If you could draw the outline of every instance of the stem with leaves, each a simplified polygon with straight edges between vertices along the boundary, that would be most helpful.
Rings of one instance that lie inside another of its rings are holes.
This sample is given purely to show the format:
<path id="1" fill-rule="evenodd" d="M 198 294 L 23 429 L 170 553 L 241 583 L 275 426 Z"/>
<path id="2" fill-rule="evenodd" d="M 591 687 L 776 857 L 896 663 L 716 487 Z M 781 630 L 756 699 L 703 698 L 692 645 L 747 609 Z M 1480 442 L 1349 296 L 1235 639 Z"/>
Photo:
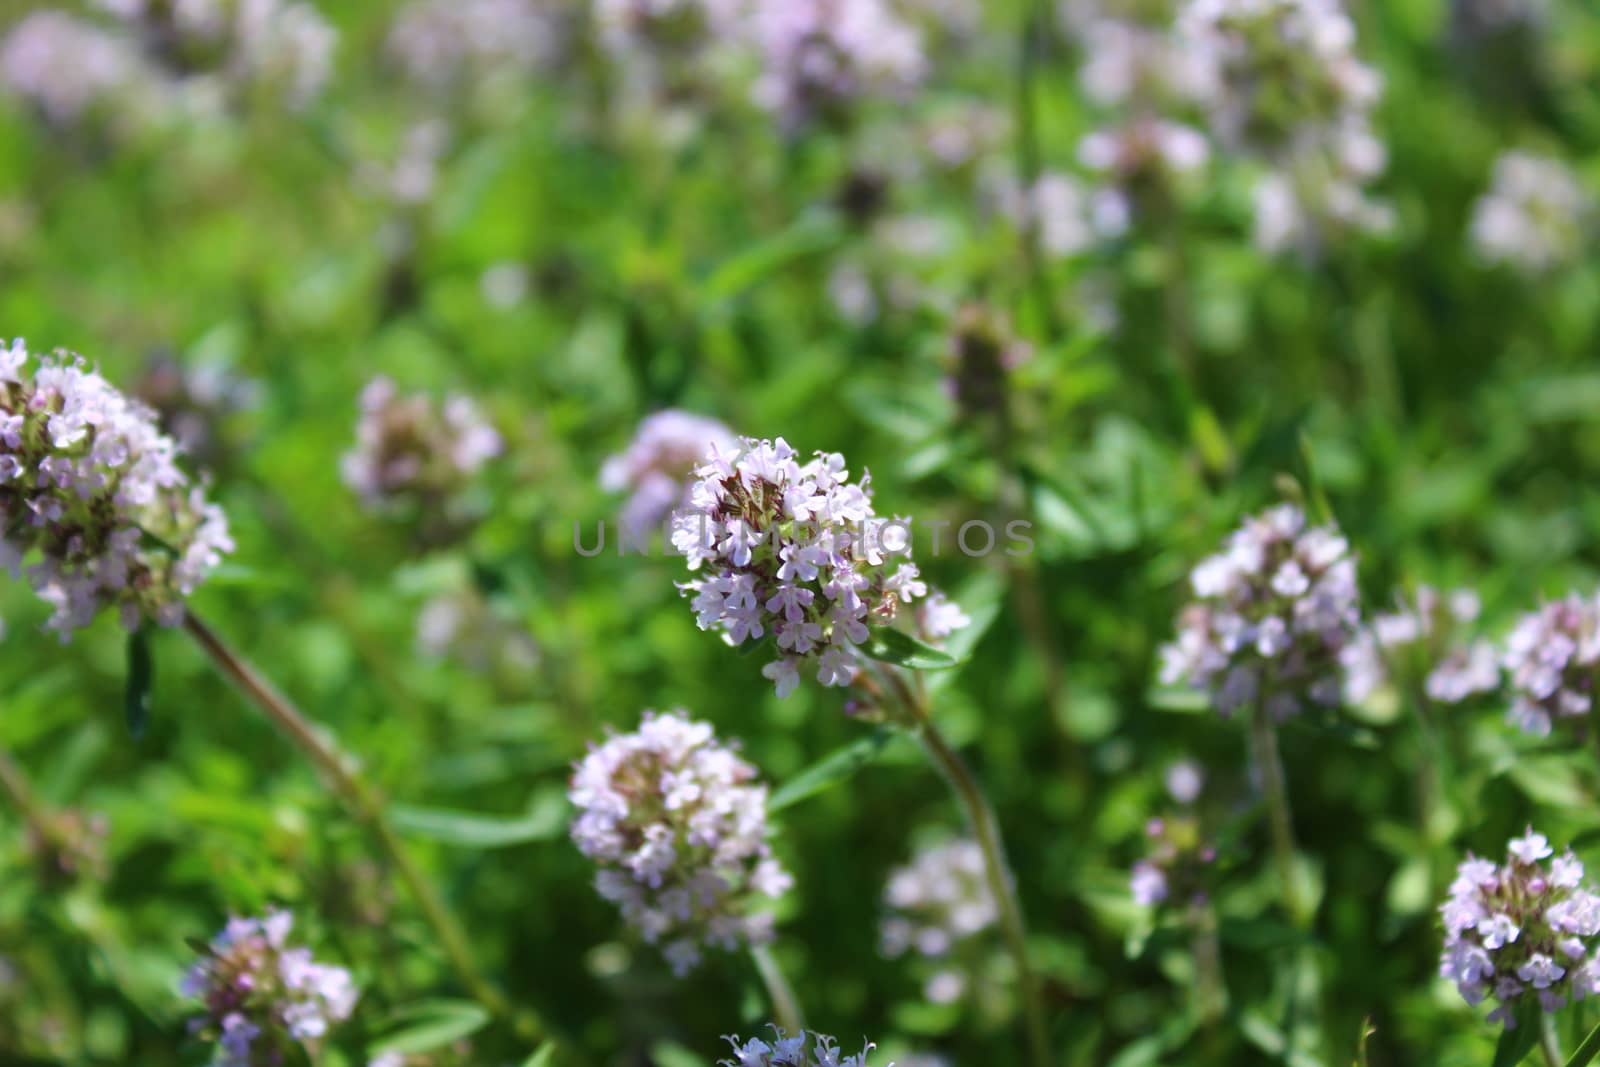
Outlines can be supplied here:
<path id="1" fill-rule="evenodd" d="M 191 612 L 186 617 L 184 627 L 216 667 L 246 695 L 287 739 L 309 759 L 353 816 L 365 824 L 378 846 L 409 889 L 449 963 L 466 990 L 493 1015 L 507 1024 L 520 1039 L 533 1043 L 551 1031 L 531 1011 L 515 1009 L 503 993 L 480 972 L 473 959 L 466 934 L 390 824 L 381 797 L 358 776 L 323 729 L 315 725 L 209 627 Z"/>

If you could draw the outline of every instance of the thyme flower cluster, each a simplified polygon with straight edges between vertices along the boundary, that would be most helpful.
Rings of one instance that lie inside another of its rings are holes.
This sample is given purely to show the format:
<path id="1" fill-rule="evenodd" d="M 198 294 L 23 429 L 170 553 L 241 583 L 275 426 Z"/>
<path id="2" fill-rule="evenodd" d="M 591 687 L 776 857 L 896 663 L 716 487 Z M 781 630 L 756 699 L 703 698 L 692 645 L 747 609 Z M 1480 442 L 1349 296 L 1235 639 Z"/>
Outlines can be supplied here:
<path id="1" fill-rule="evenodd" d="M 619 520 L 626 535 L 638 539 L 666 520 L 675 508 L 688 504 L 688 488 L 694 472 L 713 444 L 723 453 L 737 449 L 738 438 L 718 420 L 670 408 L 643 418 L 626 450 L 607 459 L 600 472 L 601 487 L 612 492 L 627 490 L 631 492 Z"/>
<path id="2" fill-rule="evenodd" d="M 1416 678 L 1429 699 L 1442 704 L 1458 704 L 1475 695 L 1494 691 L 1500 684 L 1499 652 L 1489 640 L 1469 635 L 1482 607 L 1476 592 L 1463 588 L 1445 593 L 1424 584 L 1409 601 L 1402 597 L 1394 611 L 1377 615 L 1349 649 L 1346 658 L 1348 696 L 1359 701 L 1379 686 L 1392 670 L 1402 673 L 1403 679 Z"/>
<path id="3" fill-rule="evenodd" d="M 1541 737 L 1549 734 L 1555 721 L 1562 719 L 1586 719 L 1593 710 L 1596 680 L 1600 673 L 1600 595 L 1582 596 L 1574 593 L 1522 617 L 1508 637 L 1503 663 L 1515 696 L 1507 718 L 1527 732 Z"/>
<path id="4" fill-rule="evenodd" d="M 922 849 L 909 864 L 892 871 L 883 895 L 887 913 L 880 926 L 880 947 L 885 956 L 896 959 L 912 951 L 924 959 L 944 963 L 964 944 L 996 923 L 999 911 L 988 884 L 982 850 L 974 840 L 959 840 Z M 955 966 L 940 966 L 924 983 L 924 995 L 933 1003 L 950 1003 L 965 994 L 968 978 Z"/>
<path id="5" fill-rule="evenodd" d="M 1531 275 L 1575 261 L 1587 245 L 1586 230 L 1594 219 L 1594 201 L 1575 174 L 1561 161 L 1520 151 L 1508 151 L 1499 157 L 1494 165 L 1490 188 L 1476 203 L 1470 225 L 1470 238 L 1475 253 L 1487 263 L 1505 265 Z"/>
<path id="6" fill-rule="evenodd" d="M 1256 185 L 1256 240 L 1268 252 L 1297 246 L 1313 250 L 1327 227 L 1379 232 L 1392 226 L 1392 209 L 1367 197 L 1363 186 L 1380 175 L 1386 165 L 1386 150 L 1372 130 L 1370 115 L 1382 92 L 1381 76 L 1355 56 L 1355 24 L 1338 0 L 1188 0 L 1179 21 L 1191 47 L 1213 67 L 1213 86 L 1206 108 L 1212 132 L 1224 145 L 1260 156 L 1273 170 Z"/>
<path id="7" fill-rule="evenodd" d="M 695 968 L 706 945 L 730 951 L 771 941 L 772 917 L 748 911 L 757 896 L 780 898 L 793 880 L 773 856 L 767 840 L 766 786 L 755 784 L 756 769 L 718 741 L 710 725 L 690 720 L 681 710 L 647 714 L 637 731 L 616 736 L 593 748 L 574 770 L 569 795 L 578 812 L 570 833 L 581 852 L 598 863 L 597 892 L 620 907 L 624 920 L 652 944 L 661 944 L 670 967 L 680 976 Z"/>
<path id="8" fill-rule="evenodd" d="M 733 1056 L 718 1061 L 720 1067 L 868 1067 L 867 1057 L 876 1046 L 869 1042 L 859 1053 L 843 1057 L 835 1038 L 826 1035 L 802 1031 L 793 1036 L 787 1036 L 774 1025 L 772 1042 L 754 1037 L 744 1041 L 734 1034 L 725 1037 L 733 1049 Z"/>
<path id="9" fill-rule="evenodd" d="M 1195 599 L 1180 613 L 1177 640 L 1163 649 L 1162 684 L 1184 683 L 1207 692 L 1215 709 L 1225 715 L 1259 700 L 1279 720 L 1296 715 L 1310 703 L 1331 707 L 1340 703 L 1342 687 L 1341 658 L 1356 634 L 1360 619 L 1354 560 L 1347 542 L 1333 524 L 1311 527 L 1299 507 L 1283 504 L 1248 520 L 1230 536 L 1223 551 L 1200 562 L 1190 576 Z"/>
<path id="10" fill-rule="evenodd" d="M 124 23 L 154 62 L 179 81 L 197 80 L 234 93 L 267 86 L 293 107 L 304 107 L 320 95 L 330 78 L 338 33 L 314 5 L 298 0 L 186 0 L 180 4 L 157 0 L 97 0 L 100 7 Z"/>
<path id="11" fill-rule="evenodd" d="M 1173 117 L 1184 112 L 1211 87 L 1211 69 L 1204 54 L 1188 46 L 1172 24 L 1170 4 L 1119 0 L 1069 0 L 1061 9 L 1064 28 L 1083 45 L 1079 81 L 1086 97 L 1107 110 L 1106 122 L 1089 133 L 1079 142 L 1078 160 L 1087 169 L 1103 178 L 1130 218 L 1142 208 L 1171 198 L 1177 178 L 1202 168 L 1210 158 L 1210 146 L 1203 133 Z"/>
<path id="12" fill-rule="evenodd" d="M 0 348 L 0 566 L 28 579 L 37 595 L 54 609 L 47 625 L 66 639 L 105 608 L 116 608 L 124 627 L 136 630 L 146 618 L 170 626 L 182 621 L 186 599 L 233 548 L 225 516 L 177 466 L 178 446 L 158 429 L 153 412 L 119 392 L 78 357 L 63 352 L 43 357 L 30 376 L 25 369 L 29 354 L 23 340 Z"/>
<path id="13" fill-rule="evenodd" d="M 709 569 L 709 576 L 678 584 L 690 596 L 700 629 L 719 630 L 733 646 L 772 635 L 780 655 L 761 670 L 782 697 L 796 689 L 803 666 L 824 686 L 849 686 L 857 673 L 857 647 L 868 641 L 873 627 L 888 625 L 929 592 L 916 565 L 902 560 L 890 570 L 890 556 L 910 554 L 908 521 L 881 521 L 873 510 L 869 473 L 852 483 L 842 454 L 820 452 L 803 464 L 787 442 L 742 438 L 742 451 L 731 456 L 713 448 L 690 491 L 691 506 L 674 515 L 673 547 L 686 557 L 691 570 Z"/>
<path id="14" fill-rule="evenodd" d="M 92 22 L 58 10 L 38 10 L 19 20 L 0 43 L 0 85 L 9 93 L 29 102 L 48 122 L 60 126 L 71 126 L 91 117 L 135 122 L 157 110 L 159 81 L 131 41 Z"/>
<path id="15" fill-rule="evenodd" d="M 488 461 L 501 454 L 502 440 L 469 397 L 451 393 L 440 406 L 424 394 L 402 395 L 390 379 L 380 376 L 369 383 L 361 395 L 355 447 L 342 460 L 343 478 L 370 508 L 381 509 L 409 503 L 424 505 L 449 501 Z"/>
<path id="16" fill-rule="evenodd" d="M 408 83 L 438 94 L 485 80 L 528 74 L 553 59 L 560 50 L 561 34 L 551 7 L 535 0 L 412 0 L 393 19 L 385 45 L 388 56 Z"/>
<path id="17" fill-rule="evenodd" d="M 1470 855 L 1459 866 L 1447 900 L 1440 908 L 1445 934 L 1439 974 L 1455 983 L 1467 1003 L 1477 1005 L 1492 996 L 1498 1005 L 1488 1018 L 1513 1029 L 1519 1004 L 1533 998 L 1544 1011 L 1556 1011 L 1569 1001 L 1600 993 L 1600 960 L 1593 954 L 1600 931 L 1600 899 L 1584 882 L 1584 866 L 1570 851 L 1555 857 L 1547 839 L 1529 829 L 1525 835 L 1509 842 L 1504 865 Z"/>
<path id="18" fill-rule="evenodd" d="M 236 918 L 208 945 L 181 985 L 183 995 L 201 1000 L 204 1012 L 190 1023 L 192 1032 L 217 1043 L 212 1067 L 264 1067 L 284 1063 L 293 1046 L 319 1041 L 333 1025 L 349 1017 L 359 994 L 347 969 L 315 962 L 307 948 L 290 946 L 287 939 L 293 923 L 292 913 L 278 909 L 261 918 Z"/>
<path id="19" fill-rule="evenodd" d="M 760 3 L 750 12 L 748 32 L 760 57 L 761 72 L 755 88 L 756 100 L 793 127 L 816 118 L 833 117 L 862 97 L 903 95 L 921 82 L 927 66 L 921 34 L 884 0 L 788 0 L 782 3 Z"/>

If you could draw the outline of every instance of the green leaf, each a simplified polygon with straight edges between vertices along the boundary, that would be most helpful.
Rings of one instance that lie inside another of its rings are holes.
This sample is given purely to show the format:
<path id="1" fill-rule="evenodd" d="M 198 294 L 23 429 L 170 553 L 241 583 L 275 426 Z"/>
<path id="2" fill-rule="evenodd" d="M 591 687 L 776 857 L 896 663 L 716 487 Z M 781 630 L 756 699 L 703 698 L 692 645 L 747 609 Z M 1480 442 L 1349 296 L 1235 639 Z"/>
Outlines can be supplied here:
<path id="1" fill-rule="evenodd" d="M 127 672 L 125 694 L 125 714 L 128 730 L 135 740 L 142 739 L 148 724 L 150 709 L 150 700 L 154 677 L 154 664 L 147 630 L 141 627 L 128 635 L 127 644 Z"/>
<path id="2" fill-rule="evenodd" d="M 878 758 L 895 734 L 886 729 L 881 729 L 870 735 L 834 751 L 786 782 L 771 794 L 768 803 L 768 813 L 777 812 L 841 783 Z"/>
<path id="3" fill-rule="evenodd" d="M 550 1067 L 554 1062 L 556 1046 L 553 1042 L 547 1042 L 538 1049 L 524 1062 L 523 1067 Z"/>
<path id="4" fill-rule="evenodd" d="M 1518 1007 L 1516 1014 L 1516 1027 L 1503 1030 L 1495 1052 L 1491 1067 L 1511 1067 L 1522 1062 L 1538 1042 L 1540 1029 L 1540 1008 L 1536 1001 L 1528 1001 Z"/>
<path id="5" fill-rule="evenodd" d="M 650 1058 L 657 1067 L 710 1067 L 709 1061 L 679 1044 L 668 1041 L 659 1041 L 650 1048 Z"/>
<path id="6" fill-rule="evenodd" d="M 524 815 L 515 817 L 488 815 L 459 810 L 410 805 L 396 805 L 391 810 L 392 822 L 401 832 L 465 848 L 492 849 L 551 839 L 560 835 L 568 821 L 565 805 L 558 793 L 541 796 Z"/>
<path id="7" fill-rule="evenodd" d="M 934 670 L 945 669 L 957 666 L 961 662 L 948 653 L 919 641 L 900 630 L 883 627 L 874 631 L 867 644 L 862 647 L 862 651 L 871 658 L 912 669 Z"/>
<path id="8" fill-rule="evenodd" d="M 716 304 L 733 298 L 794 262 L 826 251 L 842 239 L 843 231 L 836 220 L 830 217 L 813 215 L 801 219 L 786 229 L 734 255 L 717 267 L 706 280 L 702 289 L 709 303 Z"/>
<path id="9" fill-rule="evenodd" d="M 1600 1053 L 1600 1025 L 1597 1025 L 1588 1035 L 1567 1061 L 1566 1067 L 1587 1067 Z"/>
<path id="10" fill-rule="evenodd" d="M 489 1013 L 474 1001 L 441 999 L 421 1002 L 402 1010 L 396 1017 L 403 1024 L 398 1030 L 374 1043 L 369 1050 L 374 1056 L 389 1053 L 418 1054 L 441 1048 L 470 1036 L 485 1027 L 490 1021 Z"/>

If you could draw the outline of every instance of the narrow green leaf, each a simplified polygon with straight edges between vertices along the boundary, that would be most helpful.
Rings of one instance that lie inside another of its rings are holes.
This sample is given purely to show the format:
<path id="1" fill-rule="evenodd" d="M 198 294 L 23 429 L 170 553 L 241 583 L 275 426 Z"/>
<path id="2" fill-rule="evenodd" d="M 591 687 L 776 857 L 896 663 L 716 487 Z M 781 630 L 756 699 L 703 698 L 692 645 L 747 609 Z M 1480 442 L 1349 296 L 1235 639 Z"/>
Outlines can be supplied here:
<path id="1" fill-rule="evenodd" d="M 869 657 L 912 669 L 933 670 L 947 669 L 959 665 L 960 661 L 948 653 L 919 641 L 901 631 L 885 627 L 876 630 L 862 650 Z"/>
<path id="2" fill-rule="evenodd" d="M 826 790 L 846 780 L 877 759 L 894 735 L 888 729 L 881 729 L 872 734 L 834 751 L 787 781 L 771 794 L 768 803 L 768 813 L 776 812 Z"/>
<path id="3" fill-rule="evenodd" d="M 402 1010 L 397 1017 L 407 1021 L 396 1031 L 374 1043 L 369 1050 L 374 1056 L 389 1053 L 418 1054 L 441 1048 L 470 1036 L 485 1027 L 490 1022 L 490 1016 L 481 1006 L 472 1001 L 439 999 L 422 1002 Z"/>
<path id="4" fill-rule="evenodd" d="M 1516 1027 L 1503 1030 L 1495 1052 L 1491 1067 L 1516 1067 L 1538 1043 L 1540 1026 L 1539 1009 L 1537 1002 L 1530 1002 L 1519 1007 L 1516 1013 Z"/>
<path id="5" fill-rule="evenodd" d="M 710 1067 L 710 1061 L 679 1044 L 668 1041 L 659 1041 L 650 1048 L 651 1061 L 659 1067 Z"/>
<path id="6" fill-rule="evenodd" d="M 135 741 L 142 738 L 148 725 L 151 693 L 154 679 L 154 664 L 147 630 L 141 627 L 128 635 L 127 646 L 127 671 L 125 695 L 125 715 L 128 729 Z"/>
<path id="7" fill-rule="evenodd" d="M 523 1067 L 550 1067 L 554 1063 L 555 1043 L 547 1042 L 538 1049 L 524 1062 Z"/>
<path id="8" fill-rule="evenodd" d="M 706 280 L 701 290 L 712 304 L 720 303 L 736 296 L 796 261 L 824 252 L 842 239 L 843 231 L 835 219 L 819 216 L 809 216 L 767 239 L 756 243 L 736 254 L 716 268 Z"/>
<path id="9" fill-rule="evenodd" d="M 1597 1025 L 1588 1035 L 1581 1044 L 1567 1060 L 1566 1067 L 1585 1067 L 1593 1061 L 1600 1052 L 1600 1025 Z"/>
<path id="10" fill-rule="evenodd" d="M 560 835 L 566 824 L 565 804 L 545 801 L 537 804 L 522 816 L 494 816 L 458 810 L 410 805 L 395 805 L 391 811 L 392 822 L 401 832 L 465 848 L 492 849 L 551 839 Z"/>
<path id="11" fill-rule="evenodd" d="M 1355 1067 L 1370 1067 L 1368 1051 L 1369 1038 L 1377 1032 L 1369 1017 L 1363 1022 L 1358 1042 L 1357 1058 Z"/>

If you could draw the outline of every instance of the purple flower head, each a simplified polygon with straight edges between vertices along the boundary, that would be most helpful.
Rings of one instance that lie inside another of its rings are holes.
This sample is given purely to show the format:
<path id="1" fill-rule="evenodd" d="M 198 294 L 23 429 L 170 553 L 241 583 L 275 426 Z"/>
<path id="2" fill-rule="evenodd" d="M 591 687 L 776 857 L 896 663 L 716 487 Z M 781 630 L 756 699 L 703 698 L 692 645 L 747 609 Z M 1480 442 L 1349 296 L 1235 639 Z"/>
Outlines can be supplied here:
<path id="1" fill-rule="evenodd" d="M 780 655 L 761 670 L 783 697 L 797 688 L 804 667 L 824 686 L 850 686 L 858 674 L 858 646 L 868 642 L 873 628 L 904 621 L 927 640 L 940 640 L 968 621 L 959 608 L 930 591 L 910 557 L 909 520 L 879 518 L 873 510 L 869 475 L 851 483 L 842 455 L 821 453 L 803 464 L 787 442 L 745 438 L 736 454 L 713 444 L 688 491 L 689 505 L 673 515 L 673 546 L 702 577 L 678 585 L 691 602 L 701 629 L 720 631 L 731 645 L 772 636 Z"/>
<path id="2" fill-rule="evenodd" d="M 355 447 L 341 458 L 341 471 L 345 481 L 370 509 L 389 511 L 407 508 L 423 511 L 450 504 L 485 465 L 503 451 L 503 440 L 469 397 L 452 393 L 440 404 L 424 394 L 402 395 L 390 379 L 378 376 L 362 390 Z"/>
<path id="3" fill-rule="evenodd" d="M 729 951 L 766 942 L 772 937 L 770 916 L 748 910 L 758 897 L 779 898 L 793 883 L 767 844 L 766 786 L 754 784 L 757 770 L 717 740 L 709 724 L 691 721 L 683 711 L 646 712 L 639 729 L 596 745 L 574 769 L 569 795 L 578 812 L 570 832 L 580 851 L 597 863 L 596 891 L 619 907 L 626 922 L 652 944 L 660 944 L 674 972 L 682 976 L 698 964 L 704 945 Z"/>
<path id="4" fill-rule="evenodd" d="M 1149 907 L 1175 906 L 1180 908 L 1209 894 L 1214 877 L 1212 869 L 1216 856 L 1215 850 L 1205 836 L 1197 817 L 1190 812 L 1163 818 L 1152 818 L 1146 825 L 1146 837 L 1150 845 L 1147 855 L 1133 865 L 1129 880 L 1130 890 L 1136 902 Z"/>
<path id="5" fill-rule="evenodd" d="M 663 522 L 675 509 L 688 503 L 687 494 L 695 470 L 713 445 L 725 454 L 736 450 L 738 441 L 731 431 L 717 420 L 670 408 L 643 418 L 626 450 L 606 460 L 600 475 L 602 488 L 614 492 L 626 490 L 631 494 L 624 507 L 620 522 L 626 535 L 637 541 Z"/>
<path id="6" fill-rule="evenodd" d="M 1507 638 L 1503 666 L 1508 674 L 1514 698 L 1508 717 L 1526 732 L 1540 736 L 1549 735 L 1554 723 L 1564 719 L 1585 722 L 1591 714 L 1596 680 L 1600 673 L 1600 596 L 1583 597 L 1571 594 L 1522 618 Z"/>
<path id="7" fill-rule="evenodd" d="M 122 394 L 78 358 L 61 352 L 44 358 L 29 379 L 24 371 L 29 354 L 20 339 L 8 347 L 0 343 L 0 564 L 20 577 L 22 559 L 37 552 L 40 559 L 25 572 L 37 595 L 54 609 L 48 626 L 66 639 L 106 608 L 115 608 L 127 629 L 149 620 L 172 626 L 183 619 L 184 601 L 233 548 L 225 516 L 177 466 L 178 445 L 158 430 L 153 412 Z"/>
<path id="8" fill-rule="evenodd" d="M 202 1001 L 202 1013 L 191 1024 L 192 1031 L 217 1043 L 213 1064 L 217 1067 L 256 1067 L 260 1064 L 282 1062 L 292 1045 L 316 1042 L 352 1013 L 359 993 L 347 969 L 314 961 L 308 949 L 288 945 L 293 918 L 288 911 L 274 911 L 259 919 L 232 918 L 190 970 L 181 984 L 182 995 Z"/>
<path id="9" fill-rule="evenodd" d="M 1460 864 L 1440 913 L 1445 934 L 1440 966 L 1440 975 L 1453 981 L 1467 1003 L 1476 1005 L 1491 997 L 1498 1003 L 1488 1017 L 1513 1028 L 1519 1004 L 1535 1000 L 1544 1011 L 1555 1011 L 1570 1001 L 1600 993 L 1600 963 L 1593 954 L 1600 935 L 1600 898 L 1583 884 L 1584 866 L 1570 851 L 1555 857 L 1547 838 L 1530 830 L 1508 843 L 1505 865 L 1470 856 Z"/>
<path id="10" fill-rule="evenodd" d="M 1430 700 L 1452 705 L 1500 688 L 1499 654 L 1488 640 L 1473 635 L 1481 605 L 1475 591 L 1463 588 L 1445 593 L 1423 584 L 1410 599 L 1400 596 L 1393 611 L 1377 615 L 1345 651 L 1346 695 L 1350 700 L 1361 701 L 1396 674 L 1397 685 L 1420 685 Z"/>
<path id="11" fill-rule="evenodd" d="M 1341 659 L 1356 634 L 1360 618 L 1354 558 L 1334 526 L 1307 527 L 1303 512 L 1291 505 L 1283 505 L 1247 520 L 1228 540 L 1222 552 L 1203 560 L 1192 572 L 1191 583 L 1196 598 L 1180 613 L 1177 640 L 1163 649 L 1162 684 L 1184 683 L 1208 693 L 1216 710 L 1225 715 L 1260 700 L 1280 720 L 1300 712 L 1308 703 L 1331 707 L 1340 701 L 1342 685 Z"/>
<path id="12" fill-rule="evenodd" d="M 868 1067 L 868 1055 L 876 1046 L 868 1042 L 860 1053 L 843 1056 L 835 1039 L 830 1036 L 802 1031 L 794 1036 L 786 1036 L 782 1030 L 773 1025 L 773 1039 L 769 1041 L 753 1037 L 747 1040 L 731 1034 L 723 1038 L 732 1046 L 733 1056 L 718 1061 L 719 1067 Z"/>

